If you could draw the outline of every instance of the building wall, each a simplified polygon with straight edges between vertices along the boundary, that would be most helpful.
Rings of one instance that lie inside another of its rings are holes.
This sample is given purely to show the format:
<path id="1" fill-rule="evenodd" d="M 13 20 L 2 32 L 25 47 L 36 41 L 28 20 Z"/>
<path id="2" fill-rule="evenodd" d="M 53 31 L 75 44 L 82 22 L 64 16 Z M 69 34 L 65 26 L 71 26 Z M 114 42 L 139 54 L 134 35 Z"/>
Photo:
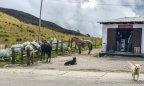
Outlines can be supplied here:
<path id="1" fill-rule="evenodd" d="M 106 45 L 107 45 L 107 28 L 118 28 L 118 24 L 104 24 L 102 25 L 102 52 L 105 52 L 106 51 Z M 133 25 L 133 28 L 142 28 L 142 39 L 141 39 L 142 41 L 141 41 L 142 43 L 141 43 L 141 53 L 144 53 L 144 24 L 135 24 Z M 143 40 L 142 40 L 143 39 Z"/>
<path id="2" fill-rule="evenodd" d="M 104 25 L 102 25 L 102 29 L 103 27 L 102 32 L 102 52 L 106 52 L 107 39 L 107 27 Z"/>
<path id="3" fill-rule="evenodd" d="M 141 46 L 141 53 L 143 53 L 144 55 L 144 24 L 139 24 L 141 25 L 137 24 L 135 24 L 134 23 L 133 28 L 142 28 L 142 33 Z"/>
<path id="4" fill-rule="evenodd" d="M 117 28 L 118 26 L 117 25 L 119 24 L 106 24 L 108 25 L 103 24 L 102 27 L 102 52 L 106 52 L 107 40 L 107 28 Z"/>

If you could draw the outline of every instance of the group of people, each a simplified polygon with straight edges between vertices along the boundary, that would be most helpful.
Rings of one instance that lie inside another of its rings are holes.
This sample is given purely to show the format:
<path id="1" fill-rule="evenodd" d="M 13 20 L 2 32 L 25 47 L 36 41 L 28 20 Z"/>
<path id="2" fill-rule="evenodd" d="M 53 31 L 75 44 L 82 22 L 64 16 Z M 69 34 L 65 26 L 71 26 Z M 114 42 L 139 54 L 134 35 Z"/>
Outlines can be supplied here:
<path id="1" fill-rule="evenodd" d="M 131 31 L 131 33 L 128 38 L 125 44 L 127 46 L 126 49 L 127 47 L 126 51 L 128 52 L 132 52 L 132 45 L 133 35 L 133 31 Z M 117 51 L 120 51 L 121 49 L 121 45 L 122 33 L 121 35 L 119 31 L 117 34 L 116 42 L 117 46 Z"/>

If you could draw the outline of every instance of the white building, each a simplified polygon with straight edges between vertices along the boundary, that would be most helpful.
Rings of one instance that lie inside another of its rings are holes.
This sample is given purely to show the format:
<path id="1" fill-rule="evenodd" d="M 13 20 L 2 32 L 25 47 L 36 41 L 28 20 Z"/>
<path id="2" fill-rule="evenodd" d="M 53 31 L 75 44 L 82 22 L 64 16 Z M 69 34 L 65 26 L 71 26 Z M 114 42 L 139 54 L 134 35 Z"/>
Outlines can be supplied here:
<path id="1" fill-rule="evenodd" d="M 131 36 L 131 31 L 133 32 L 133 36 L 132 40 L 133 38 L 132 45 L 132 51 L 130 52 L 135 53 L 144 53 L 144 17 L 127 17 L 123 18 L 116 19 L 105 21 L 103 21 L 98 23 L 102 24 L 102 52 L 106 52 L 112 49 L 114 51 L 118 50 L 117 49 L 116 38 L 118 31 L 122 36 L 122 41 L 121 39 L 122 46 L 120 52 L 126 52 L 127 50 L 128 41 L 127 41 L 130 34 Z"/>

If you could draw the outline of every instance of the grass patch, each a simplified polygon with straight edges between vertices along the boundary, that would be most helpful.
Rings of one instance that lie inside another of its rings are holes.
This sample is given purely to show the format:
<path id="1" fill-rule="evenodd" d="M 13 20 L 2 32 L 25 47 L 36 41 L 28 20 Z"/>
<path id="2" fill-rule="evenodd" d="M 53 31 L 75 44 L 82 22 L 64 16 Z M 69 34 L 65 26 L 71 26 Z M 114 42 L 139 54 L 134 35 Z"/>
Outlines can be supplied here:
<path id="1" fill-rule="evenodd" d="M 1 67 L 5 66 L 8 62 L 0 62 L 0 67 Z"/>
<path id="2" fill-rule="evenodd" d="M 63 53 L 62 53 L 60 49 L 59 49 L 57 53 L 55 52 L 57 51 L 52 51 L 52 54 L 51 52 L 52 56 L 50 57 L 54 58 L 58 56 L 61 56 L 68 55 L 67 48 L 64 48 Z M 22 62 L 21 58 L 21 54 L 20 53 L 16 55 L 15 60 L 15 64 L 26 64 L 27 63 L 27 59 L 28 58 L 24 57 Z M 38 62 L 36 61 L 40 60 L 41 56 L 41 52 L 35 52 L 34 57 L 34 62 Z M 7 64 L 12 64 L 11 58 L 12 58 L 10 55 L 9 59 L 11 60 L 4 62 L 0 62 L 0 67 L 2 67 Z M 79 53 L 79 51 L 77 47 L 76 46 L 76 50 L 73 46 L 72 51 L 72 53 L 70 54 Z M 89 49 L 86 47 L 85 48 L 81 48 L 82 53 L 84 51 Z M 93 57 L 99 57 L 99 54 L 97 54 Z M 23 52 L 25 56 L 26 54 L 25 50 L 24 52 Z M 45 58 L 47 58 L 47 54 L 46 53 Z M 94 50 L 94 47 L 93 48 Z"/>
<path id="3" fill-rule="evenodd" d="M 98 54 L 100 53 L 96 54 L 93 56 L 98 58 L 100 55 Z"/>

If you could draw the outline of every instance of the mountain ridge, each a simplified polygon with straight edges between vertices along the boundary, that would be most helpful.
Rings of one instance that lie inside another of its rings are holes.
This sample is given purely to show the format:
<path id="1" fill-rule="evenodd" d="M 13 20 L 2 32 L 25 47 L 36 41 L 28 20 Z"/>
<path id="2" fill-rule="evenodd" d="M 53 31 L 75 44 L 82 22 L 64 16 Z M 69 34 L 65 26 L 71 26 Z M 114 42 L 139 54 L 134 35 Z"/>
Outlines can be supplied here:
<path id="1" fill-rule="evenodd" d="M 14 17 L 15 18 L 16 18 L 21 21 L 26 23 L 38 26 L 39 24 L 39 18 L 36 17 L 28 13 L 25 13 L 25 12 L 12 9 L 4 8 L 0 7 L 0 11 Z M 44 20 L 41 20 L 42 24 L 41 22 L 41 27 L 45 27 L 50 29 L 56 31 L 66 34 L 74 35 L 79 36 L 84 36 L 86 35 L 82 34 L 79 32 L 73 30 L 69 30 L 62 27 L 52 22 Z"/>
<path id="2" fill-rule="evenodd" d="M 24 42 L 29 41 L 37 40 L 38 38 L 38 29 L 37 31 L 38 26 L 26 23 L 21 21 L 16 18 L 14 18 L 14 17 L 4 13 L 0 11 L 0 44 L 5 44 L 9 46 L 10 46 L 14 44 L 20 44 Z M 99 43 L 101 42 L 100 40 L 102 39 L 93 37 L 85 36 L 79 36 L 67 34 L 64 34 L 57 31 L 55 31 L 45 27 L 41 27 L 40 32 L 40 41 L 43 40 L 51 41 L 52 38 L 57 38 L 55 39 L 60 40 L 67 41 L 73 37 L 78 37 L 79 39 L 90 40 L 94 40 L 92 41 L 96 40 L 98 44 Z"/>

